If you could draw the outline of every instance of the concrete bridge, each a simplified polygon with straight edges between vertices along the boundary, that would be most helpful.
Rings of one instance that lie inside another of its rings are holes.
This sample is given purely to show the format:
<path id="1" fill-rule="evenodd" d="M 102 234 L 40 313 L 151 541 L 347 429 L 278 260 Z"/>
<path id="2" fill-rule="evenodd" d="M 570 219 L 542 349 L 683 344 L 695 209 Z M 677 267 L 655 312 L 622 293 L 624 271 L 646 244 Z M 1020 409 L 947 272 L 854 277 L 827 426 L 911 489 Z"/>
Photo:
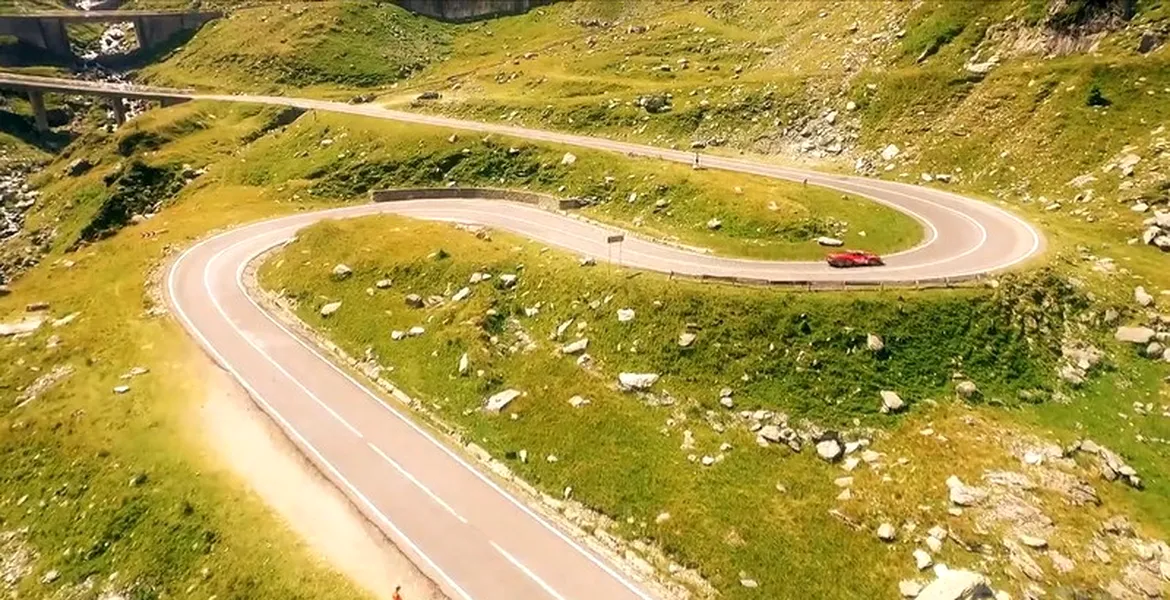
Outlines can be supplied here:
<path id="1" fill-rule="evenodd" d="M 49 131 L 49 126 L 44 98 L 46 93 L 61 93 L 71 95 L 89 95 L 110 99 L 117 124 L 125 123 L 126 111 L 123 99 L 132 99 L 157 101 L 165 107 L 190 100 L 194 92 L 190 90 L 86 81 L 13 74 L 0 72 L 0 89 L 22 92 L 27 94 L 34 111 L 36 127 L 40 131 Z"/>
<path id="2" fill-rule="evenodd" d="M 165 11 L 53 11 L 0 15 L 0 35 L 13 36 L 26 45 L 42 49 L 51 54 L 60 57 L 73 57 L 67 25 L 78 24 L 132 22 L 140 49 L 146 49 L 165 42 L 180 31 L 197 29 L 207 22 L 221 17 L 223 13 L 207 11 L 187 12 Z"/>

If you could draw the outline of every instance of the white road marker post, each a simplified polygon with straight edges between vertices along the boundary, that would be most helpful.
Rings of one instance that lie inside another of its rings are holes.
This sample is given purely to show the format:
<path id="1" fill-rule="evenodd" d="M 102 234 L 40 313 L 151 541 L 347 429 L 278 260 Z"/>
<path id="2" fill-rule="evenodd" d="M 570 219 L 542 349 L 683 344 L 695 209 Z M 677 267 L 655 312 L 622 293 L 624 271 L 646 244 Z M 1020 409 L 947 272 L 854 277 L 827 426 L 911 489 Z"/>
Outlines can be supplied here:
<path id="1" fill-rule="evenodd" d="M 608 262 L 610 263 L 612 272 L 612 248 L 614 244 L 618 244 L 618 252 L 619 256 L 618 263 L 620 268 L 622 257 L 621 256 L 622 244 L 625 238 L 623 233 L 615 234 L 607 236 L 607 242 Z"/>

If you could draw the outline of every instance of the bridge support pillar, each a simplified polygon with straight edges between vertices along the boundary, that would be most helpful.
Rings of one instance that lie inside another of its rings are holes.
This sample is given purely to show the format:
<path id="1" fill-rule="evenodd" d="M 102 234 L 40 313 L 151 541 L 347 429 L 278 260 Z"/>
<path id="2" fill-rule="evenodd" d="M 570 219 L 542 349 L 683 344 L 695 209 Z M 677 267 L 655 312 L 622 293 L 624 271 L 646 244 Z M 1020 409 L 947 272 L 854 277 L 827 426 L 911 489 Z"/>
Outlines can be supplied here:
<path id="1" fill-rule="evenodd" d="M 48 121 L 44 97 L 44 92 L 40 91 L 28 91 L 28 97 L 34 113 L 35 123 L 37 131 L 46 132 L 50 129 Z"/>
<path id="2" fill-rule="evenodd" d="M 124 124 L 126 120 L 126 108 L 123 99 L 119 97 L 110 98 L 114 114 L 115 121 L 119 126 Z"/>

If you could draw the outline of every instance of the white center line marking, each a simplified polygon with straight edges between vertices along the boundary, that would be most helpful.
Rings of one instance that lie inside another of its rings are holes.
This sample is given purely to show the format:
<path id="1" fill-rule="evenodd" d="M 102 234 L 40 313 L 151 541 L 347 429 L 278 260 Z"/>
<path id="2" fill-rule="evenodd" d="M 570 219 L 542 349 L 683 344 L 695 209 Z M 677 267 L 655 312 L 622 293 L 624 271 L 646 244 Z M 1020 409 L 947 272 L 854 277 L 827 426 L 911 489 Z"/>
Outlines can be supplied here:
<path id="1" fill-rule="evenodd" d="M 494 541 L 490 541 L 491 545 L 503 556 L 511 563 L 531 579 L 535 582 L 551 596 L 557 600 L 567 600 L 547 583 L 512 555 L 505 550 Z"/>
<path id="2" fill-rule="evenodd" d="M 371 442 L 367 442 L 368 446 L 385 461 L 425 493 L 436 503 L 442 507 L 463 523 L 467 525 L 468 521 L 431 490 L 394 460 L 386 454 L 379 448 Z"/>

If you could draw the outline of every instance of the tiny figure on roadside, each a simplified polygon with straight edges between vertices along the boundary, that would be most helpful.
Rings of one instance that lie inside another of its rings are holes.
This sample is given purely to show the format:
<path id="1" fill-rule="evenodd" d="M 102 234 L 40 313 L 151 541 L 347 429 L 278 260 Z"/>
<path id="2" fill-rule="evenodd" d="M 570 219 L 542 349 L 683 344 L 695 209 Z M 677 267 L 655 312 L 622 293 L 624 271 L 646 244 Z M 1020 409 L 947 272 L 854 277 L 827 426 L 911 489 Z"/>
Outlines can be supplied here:
<path id="1" fill-rule="evenodd" d="M 392 597 L 392 600 L 403 600 L 403 598 L 401 594 L 400 595 L 401 586 L 399 585 L 400 586 L 396 586 Z"/>
<path id="2" fill-rule="evenodd" d="M 694 152 L 694 158 L 693 169 L 699 169 L 700 167 L 700 156 L 698 152 Z"/>
<path id="3" fill-rule="evenodd" d="M 806 178 L 802 180 L 802 185 L 807 186 L 808 182 L 808 179 Z"/>

